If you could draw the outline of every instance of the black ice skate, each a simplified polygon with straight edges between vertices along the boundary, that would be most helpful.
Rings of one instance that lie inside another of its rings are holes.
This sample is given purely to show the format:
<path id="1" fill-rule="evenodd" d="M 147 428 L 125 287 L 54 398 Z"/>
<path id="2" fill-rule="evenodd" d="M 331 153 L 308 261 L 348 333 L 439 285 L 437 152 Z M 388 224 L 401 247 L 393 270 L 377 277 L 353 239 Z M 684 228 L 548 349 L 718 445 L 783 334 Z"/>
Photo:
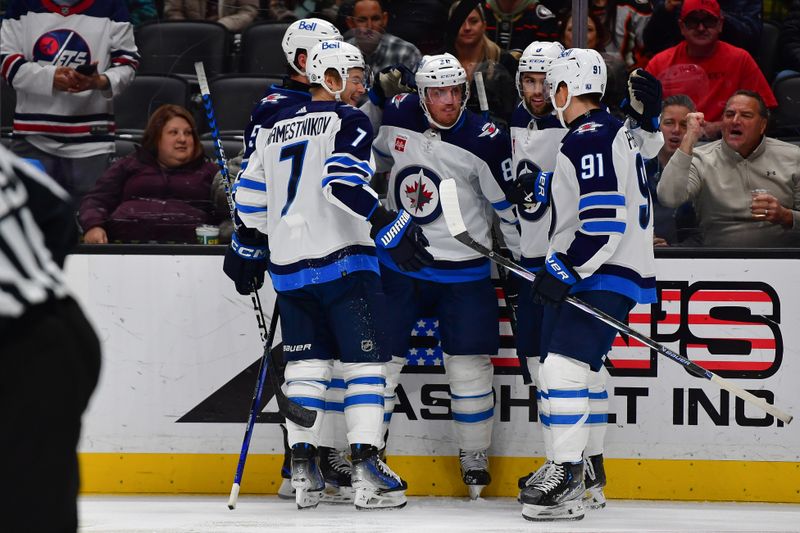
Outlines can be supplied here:
<path id="1" fill-rule="evenodd" d="M 307 443 L 297 443 L 292 448 L 292 478 L 291 483 L 295 490 L 295 499 L 298 509 L 312 509 L 318 506 L 325 483 L 319 465 L 319 461 L 316 447 Z"/>
<path id="2" fill-rule="evenodd" d="M 554 464 L 551 460 L 546 460 L 535 472 L 531 472 L 526 475 L 519 478 L 518 481 L 518 488 L 523 489 L 527 486 L 530 486 L 546 476 Z"/>
<path id="3" fill-rule="evenodd" d="M 387 509 L 396 509 L 404 507 L 407 502 L 405 491 L 408 485 L 380 459 L 378 449 L 374 446 L 363 444 L 353 444 L 351 448 L 352 468 L 352 486 L 355 491 L 354 505 L 358 510 Z"/>
<path id="4" fill-rule="evenodd" d="M 287 431 L 285 424 L 280 424 L 280 427 L 283 433 L 284 447 L 284 459 L 281 471 L 281 475 L 282 481 L 277 494 L 279 498 L 289 500 L 295 500 L 295 490 L 291 483 L 291 449 L 288 444 Z"/>
<path id="5" fill-rule="evenodd" d="M 526 487 L 521 491 L 519 499 L 523 505 L 522 515 L 525 519 L 534 521 L 575 520 L 583 519 L 584 509 L 582 500 L 585 489 L 583 479 L 583 463 L 555 463 L 546 476 L 532 485 Z"/>
<path id="6" fill-rule="evenodd" d="M 586 491 L 584 497 L 584 505 L 590 509 L 600 509 L 606 506 L 606 500 L 603 489 L 606 484 L 606 477 L 602 454 L 587 457 L 585 461 L 585 476 L 584 478 Z"/>
<path id="7" fill-rule="evenodd" d="M 325 488 L 321 497 L 321 503 L 338 504 L 348 504 L 353 502 L 354 495 L 354 491 L 352 487 L 351 476 L 352 465 L 345 455 L 346 452 L 340 451 L 333 448 L 320 446 L 319 448 L 320 466 L 325 483 Z"/>
<path id="8" fill-rule="evenodd" d="M 471 499 L 475 500 L 480 497 L 482 489 L 491 482 L 487 455 L 485 450 L 470 451 L 460 450 L 459 455 L 461 471 L 463 481 L 468 487 Z"/>

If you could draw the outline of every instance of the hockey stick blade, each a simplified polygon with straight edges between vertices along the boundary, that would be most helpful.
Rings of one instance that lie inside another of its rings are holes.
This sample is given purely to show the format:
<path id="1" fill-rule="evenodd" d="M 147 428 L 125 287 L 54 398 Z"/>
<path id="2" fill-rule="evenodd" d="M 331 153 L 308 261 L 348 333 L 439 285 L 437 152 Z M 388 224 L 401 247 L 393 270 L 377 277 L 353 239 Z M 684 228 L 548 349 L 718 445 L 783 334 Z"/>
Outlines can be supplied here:
<path id="1" fill-rule="evenodd" d="M 572 296 L 568 296 L 565 301 L 614 328 L 618 331 L 641 342 L 661 354 L 685 367 L 688 372 L 697 377 L 705 378 L 738 397 L 756 406 L 787 424 L 791 422 L 793 417 L 775 406 L 697 364 L 633 329 L 602 311 Z M 464 224 L 458 200 L 455 179 L 445 179 L 439 185 L 440 201 L 448 230 L 455 239 L 502 266 L 530 281 L 535 281 L 535 275 L 514 261 L 492 251 L 474 240 L 469 234 Z"/>

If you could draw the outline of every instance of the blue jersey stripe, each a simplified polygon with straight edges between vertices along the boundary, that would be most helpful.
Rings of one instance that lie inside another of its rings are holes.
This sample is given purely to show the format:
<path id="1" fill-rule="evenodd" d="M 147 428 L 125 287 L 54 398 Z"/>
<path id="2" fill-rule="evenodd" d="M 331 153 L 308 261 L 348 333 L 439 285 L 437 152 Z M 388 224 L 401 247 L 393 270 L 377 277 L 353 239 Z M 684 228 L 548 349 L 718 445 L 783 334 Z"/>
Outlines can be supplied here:
<path id="1" fill-rule="evenodd" d="M 265 207 L 248 206 L 237 203 L 236 206 L 237 211 L 241 213 L 249 214 L 263 212 L 267 212 L 267 208 Z"/>
<path id="2" fill-rule="evenodd" d="M 513 206 L 512 205 L 508 200 L 504 199 L 503 200 L 496 202 L 494 202 L 491 204 L 494 209 L 500 211 L 511 208 Z"/>
<path id="3" fill-rule="evenodd" d="M 608 393 L 607 391 L 603 391 L 598 393 L 589 392 L 588 396 L 590 400 L 601 400 L 608 399 Z"/>
<path id="4" fill-rule="evenodd" d="M 619 194 L 600 194 L 596 195 L 580 197 L 578 211 L 591 207 L 607 206 L 612 207 L 616 206 L 623 207 L 625 206 L 625 199 L 623 195 Z"/>
<path id="5" fill-rule="evenodd" d="M 298 397 L 289 397 L 290 401 L 295 402 L 295 403 L 304 407 L 308 407 L 322 410 L 326 408 L 326 404 L 325 400 L 318 398 L 296 396 Z"/>
<path id="6" fill-rule="evenodd" d="M 368 182 L 364 180 L 361 176 L 355 175 L 340 175 L 327 175 L 322 181 L 321 185 L 323 188 L 333 181 L 342 181 L 355 184 L 356 185 L 368 185 Z"/>
<path id="7" fill-rule="evenodd" d="M 369 255 L 349 255 L 329 264 L 323 266 L 304 268 L 294 272 L 285 274 L 278 274 L 270 264 L 270 270 L 273 286 L 276 291 L 288 291 L 301 288 L 308 285 L 325 283 L 339 279 L 348 273 L 365 270 L 379 273 L 378 261 L 376 257 Z"/>
<path id="8" fill-rule="evenodd" d="M 601 221 L 594 220 L 583 222 L 580 228 L 582 231 L 590 233 L 615 233 L 624 234 L 626 227 L 626 223 L 618 221 Z"/>
<path id="9" fill-rule="evenodd" d="M 590 414 L 586 422 L 588 424 L 608 424 L 608 414 Z"/>
<path id="10" fill-rule="evenodd" d="M 468 414 L 453 412 L 452 415 L 452 419 L 457 422 L 466 423 L 477 423 L 482 422 L 489 419 L 493 417 L 495 409 L 491 408 L 485 411 L 476 413 Z"/>
<path id="11" fill-rule="evenodd" d="M 589 394 L 588 389 L 569 390 L 555 389 L 550 389 L 550 390 L 542 392 L 542 398 L 588 398 Z"/>
<path id="12" fill-rule="evenodd" d="M 334 378 L 336 379 L 332 379 L 330 383 L 329 388 L 346 389 L 346 385 L 344 380 L 339 378 Z"/>
<path id="13" fill-rule="evenodd" d="M 397 272 L 401 272 L 405 275 L 419 279 L 443 283 L 456 283 L 472 281 L 489 278 L 491 273 L 489 260 L 483 258 L 461 262 L 455 261 L 434 261 L 434 265 L 411 272 L 403 272 L 398 268 L 387 251 L 381 248 L 376 250 L 380 263 L 386 267 Z"/>
<path id="14" fill-rule="evenodd" d="M 345 409 L 357 405 L 375 405 L 384 406 L 384 397 L 380 394 L 357 394 L 345 398 L 344 403 Z"/>
<path id="15" fill-rule="evenodd" d="M 325 410 L 327 411 L 340 412 L 344 412 L 345 405 L 341 402 L 332 402 L 326 401 L 325 404 Z"/>
<path id="16" fill-rule="evenodd" d="M 354 166 L 369 174 L 371 177 L 374 173 L 374 170 L 367 162 L 340 154 L 339 155 L 335 155 L 327 159 L 324 164 L 326 165 L 333 164 L 344 166 Z"/>
<path id="17" fill-rule="evenodd" d="M 482 394 L 476 395 L 462 396 L 454 394 L 451 393 L 451 398 L 453 399 L 457 399 L 461 400 L 466 399 L 470 399 L 483 398 L 492 394 L 491 390 L 490 392 Z"/>
<path id="18" fill-rule="evenodd" d="M 240 178 L 237 183 L 237 188 L 240 186 L 244 188 L 259 191 L 266 192 L 266 182 L 260 182 L 244 178 Z"/>
<path id="19" fill-rule="evenodd" d="M 366 376 L 362 377 L 355 378 L 346 382 L 346 386 L 355 385 L 378 385 L 385 386 L 386 382 L 385 378 L 376 376 Z"/>

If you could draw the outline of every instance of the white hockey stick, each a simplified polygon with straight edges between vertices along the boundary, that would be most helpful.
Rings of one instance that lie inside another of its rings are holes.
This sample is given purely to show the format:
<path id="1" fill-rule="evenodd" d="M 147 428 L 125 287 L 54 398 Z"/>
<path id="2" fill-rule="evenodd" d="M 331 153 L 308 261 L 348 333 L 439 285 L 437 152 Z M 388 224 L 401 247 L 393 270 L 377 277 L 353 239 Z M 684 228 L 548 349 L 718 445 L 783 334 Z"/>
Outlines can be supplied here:
<path id="1" fill-rule="evenodd" d="M 707 379 L 745 401 L 750 403 L 788 424 L 794 417 L 773 405 L 706 369 L 633 329 L 602 311 L 573 296 L 567 296 L 565 301 L 600 320 L 624 334 L 635 339 L 686 368 L 694 376 Z M 449 232 L 455 239 L 500 265 L 531 282 L 536 276 L 514 261 L 494 252 L 477 242 L 469 235 L 462 217 L 457 194 L 457 187 L 454 179 L 444 179 L 439 186 L 440 201 Z"/>

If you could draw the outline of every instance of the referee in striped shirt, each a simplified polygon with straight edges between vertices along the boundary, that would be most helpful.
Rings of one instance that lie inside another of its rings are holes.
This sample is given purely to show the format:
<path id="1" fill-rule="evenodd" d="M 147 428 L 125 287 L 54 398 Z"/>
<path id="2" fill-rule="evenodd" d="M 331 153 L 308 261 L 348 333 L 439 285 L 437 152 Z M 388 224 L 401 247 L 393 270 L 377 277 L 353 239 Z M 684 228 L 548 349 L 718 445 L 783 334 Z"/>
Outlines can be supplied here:
<path id="1" fill-rule="evenodd" d="M 79 438 L 82 414 L 97 383 L 100 364 L 100 347 L 95 333 L 65 285 L 62 268 L 65 257 L 77 241 L 77 229 L 68 195 L 54 180 L 0 146 L 0 425 L 0 469 L 4 494 L 0 494 L 0 530 L 12 532 L 60 533 L 77 531 L 77 495 L 79 483 L 76 450 Z"/>

